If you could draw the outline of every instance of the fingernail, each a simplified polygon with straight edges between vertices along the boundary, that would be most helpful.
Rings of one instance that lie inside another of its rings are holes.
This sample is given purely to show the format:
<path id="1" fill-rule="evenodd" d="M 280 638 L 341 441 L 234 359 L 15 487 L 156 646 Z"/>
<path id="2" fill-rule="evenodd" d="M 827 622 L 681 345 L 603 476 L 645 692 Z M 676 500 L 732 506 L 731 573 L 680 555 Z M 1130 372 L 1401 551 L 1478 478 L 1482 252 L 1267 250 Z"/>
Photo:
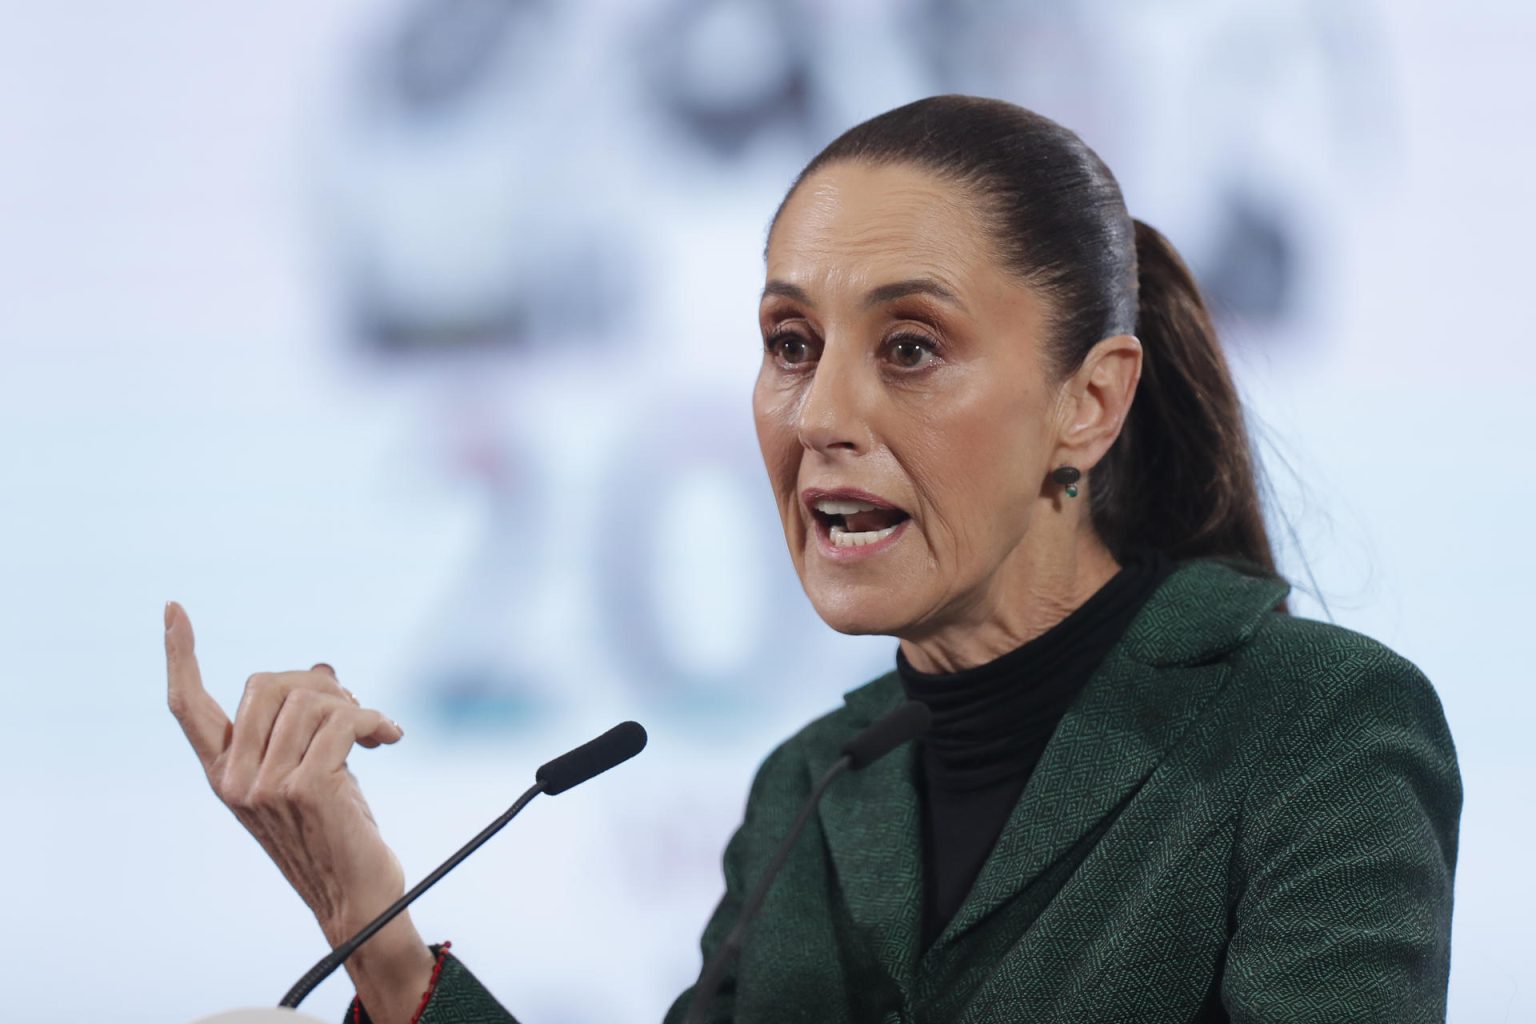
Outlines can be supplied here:
<path id="1" fill-rule="evenodd" d="M 401 737 L 403 737 L 405 731 L 401 725 L 393 719 L 389 719 L 390 724 L 397 730 Z"/>
<path id="2" fill-rule="evenodd" d="M 312 671 L 323 671 L 329 674 L 336 679 L 336 671 L 329 663 L 319 662 L 312 666 Z M 350 696 L 350 691 L 346 691 L 348 692 Z"/>
<path id="3" fill-rule="evenodd" d="M 349 689 L 345 687 L 341 687 L 343 693 L 357 706 L 361 707 L 361 702 L 357 696 Z"/>
<path id="4" fill-rule="evenodd" d="M 168 631 L 171 627 L 172 611 L 173 602 L 167 601 L 164 607 L 163 613 L 165 629 Z"/>

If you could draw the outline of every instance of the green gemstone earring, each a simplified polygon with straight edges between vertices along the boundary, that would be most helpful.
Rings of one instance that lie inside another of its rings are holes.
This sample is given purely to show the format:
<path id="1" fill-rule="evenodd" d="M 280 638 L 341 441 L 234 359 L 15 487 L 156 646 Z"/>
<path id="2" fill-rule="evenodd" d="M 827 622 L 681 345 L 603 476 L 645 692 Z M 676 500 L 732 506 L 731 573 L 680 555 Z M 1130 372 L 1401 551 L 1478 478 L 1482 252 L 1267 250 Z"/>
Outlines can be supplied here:
<path id="1" fill-rule="evenodd" d="M 1054 481 L 1065 486 L 1065 493 L 1070 498 L 1078 497 L 1077 481 L 1082 477 L 1078 468 L 1068 465 L 1064 465 L 1054 470 L 1051 475 Z"/>

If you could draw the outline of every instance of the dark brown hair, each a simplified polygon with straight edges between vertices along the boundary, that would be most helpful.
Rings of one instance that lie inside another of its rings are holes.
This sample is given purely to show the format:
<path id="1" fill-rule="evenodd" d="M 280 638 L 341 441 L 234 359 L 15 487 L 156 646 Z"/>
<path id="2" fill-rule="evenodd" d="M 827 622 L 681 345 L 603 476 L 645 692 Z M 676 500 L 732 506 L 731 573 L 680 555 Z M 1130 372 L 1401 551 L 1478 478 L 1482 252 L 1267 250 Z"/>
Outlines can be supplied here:
<path id="1" fill-rule="evenodd" d="M 1040 114 L 997 100 L 947 94 L 920 100 L 865 121 L 839 136 L 806 166 L 786 195 L 823 166 L 843 161 L 914 164 L 962 185 L 980 201 L 1000 254 L 1014 272 L 1045 295 L 1052 314 L 1047 356 L 1060 380 L 1075 371 L 1098 340 L 1117 334 L 1136 334 L 1143 346 L 1143 372 L 1133 404 L 1117 440 L 1087 476 L 1092 525 L 1116 557 L 1134 548 L 1159 548 L 1174 558 L 1222 557 L 1274 573 L 1275 562 L 1264 520 L 1256 462 L 1237 393 L 1207 310 L 1192 275 L 1169 242 L 1156 230 L 1129 216 L 1118 183 L 1103 162 L 1077 135 Z"/>

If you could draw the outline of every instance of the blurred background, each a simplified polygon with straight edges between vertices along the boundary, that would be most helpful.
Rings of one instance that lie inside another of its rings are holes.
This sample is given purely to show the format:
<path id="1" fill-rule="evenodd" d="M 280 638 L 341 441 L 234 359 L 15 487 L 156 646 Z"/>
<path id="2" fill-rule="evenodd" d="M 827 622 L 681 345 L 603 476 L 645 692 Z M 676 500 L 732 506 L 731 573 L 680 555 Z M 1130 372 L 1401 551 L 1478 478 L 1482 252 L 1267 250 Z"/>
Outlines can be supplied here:
<path id="1" fill-rule="evenodd" d="M 748 397 L 761 349 L 754 321 L 766 222 L 797 169 L 834 134 L 871 114 L 936 91 L 986 93 L 1036 108 L 1080 132 L 1117 172 L 1133 212 L 1168 233 L 1197 270 L 1217 310 L 1273 486 L 1272 524 L 1298 612 L 1372 634 L 1414 660 L 1436 683 L 1458 744 L 1466 789 L 1450 990 L 1453 1022 L 1536 1020 L 1530 677 L 1535 354 L 1524 336 L 1532 274 L 1536 6 L 1493 0 L 1457 4 L 1255 0 L 988 2 L 984 0 L 376 0 L 31 4 L 0 0 L 0 804 L 1 961 L 7 1020 L 177 1022 L 233 1006 L 272 1004 L 326 947 L 308 912 L 211 792 L 165 705 L 160 608 L 173 597 L 191 612 L 208 687 L 232 710 L 249 673 L 332 662 L 346 684 L 406 726 L 406 741 L 351 760 L 410 878 L 421 876 L 512 801 L 540 762 L 627 716 L 647 724 L 652 747 L 632 765 L 529 812 L 419 904 L 415 914 L 529 1024 L 655 1021 L 698 970 L 697 937 L 720 892 L 719 856 L 761 757 L 795 728 L 892 663 L 894 640 L 838 637 L 816 620 L 794 579 L 752 436 Z M 338 1021 L 351 992 L 339 972 L 305 1006 Z"/>

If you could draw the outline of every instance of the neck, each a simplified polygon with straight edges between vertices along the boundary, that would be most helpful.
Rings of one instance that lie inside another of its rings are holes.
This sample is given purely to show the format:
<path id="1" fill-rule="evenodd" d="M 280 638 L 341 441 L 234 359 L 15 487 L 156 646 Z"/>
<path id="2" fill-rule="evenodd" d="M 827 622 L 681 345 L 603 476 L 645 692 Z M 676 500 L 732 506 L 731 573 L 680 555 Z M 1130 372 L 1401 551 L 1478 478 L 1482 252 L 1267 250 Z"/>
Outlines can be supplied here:
<path id="1" fill-rule="evenodd" d="M 923 673 L 949 673 L 985 664 L 1039 636 L 1071 614 L 1119 571 L 1120 565 L 1091 530 L 1078 531 L 1072 543 L 1021 544 L 991 578 L 982 595 L 961 612 L 936 625 L 900 637 L 901 651 L 912 667 Z"/>

